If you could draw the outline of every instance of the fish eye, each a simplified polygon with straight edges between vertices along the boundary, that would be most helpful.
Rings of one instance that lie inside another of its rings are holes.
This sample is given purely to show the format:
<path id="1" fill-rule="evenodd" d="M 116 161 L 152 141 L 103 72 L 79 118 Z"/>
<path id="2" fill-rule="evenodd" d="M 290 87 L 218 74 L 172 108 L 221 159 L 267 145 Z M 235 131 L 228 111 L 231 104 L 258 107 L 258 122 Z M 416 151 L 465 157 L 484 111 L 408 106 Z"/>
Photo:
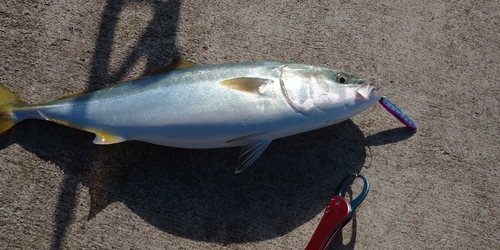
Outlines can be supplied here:
<path id="1" fill-rule="evenodd" d="M 341 84 L 345 84 L 349 82 L 349 79 L 345 76 L 339 73 L 339 74 L 336 75 L 335 78 L 336 81 Z"/>

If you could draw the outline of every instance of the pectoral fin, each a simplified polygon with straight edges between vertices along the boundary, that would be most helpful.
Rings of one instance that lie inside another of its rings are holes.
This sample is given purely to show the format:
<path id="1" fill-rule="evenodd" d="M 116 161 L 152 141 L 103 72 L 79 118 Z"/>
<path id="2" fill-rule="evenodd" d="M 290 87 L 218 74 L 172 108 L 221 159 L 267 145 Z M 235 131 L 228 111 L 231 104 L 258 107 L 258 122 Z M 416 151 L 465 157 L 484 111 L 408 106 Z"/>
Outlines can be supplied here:
<path id="1" fill-rule="evenodd" d="M 270 79 L 259 78 L 245 77 L 240 77 L 238 78 L 234 78 L 226 80 L 220 82 L 221 85 L 235 90 L 247 93 L 256 94 L 262 94 L 266 91 L 264 87 L 268 84 L 274 82 Z"/>
<path id="2" fill-rule="evenodd" d="M 250 143 L 243 146 L 242 147 L 239 158 L 237 167 L 234 173 L 238 173 L 242 171 L 252 164 L 265 150 L 271 142 L 271 140 L 262 140 L 260 141 L 255 141 Z"/>

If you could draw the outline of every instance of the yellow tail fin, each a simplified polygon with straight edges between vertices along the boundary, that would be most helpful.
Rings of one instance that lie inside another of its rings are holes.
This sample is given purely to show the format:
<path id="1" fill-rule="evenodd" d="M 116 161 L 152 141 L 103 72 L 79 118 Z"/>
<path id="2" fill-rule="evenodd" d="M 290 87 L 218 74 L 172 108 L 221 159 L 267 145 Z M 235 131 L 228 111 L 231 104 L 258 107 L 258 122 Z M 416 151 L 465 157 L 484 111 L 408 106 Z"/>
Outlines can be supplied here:
<path id="1" fill-rule="evenodd" d="M 11 112 L 16 108 L 27 104 L 18 97 L 18 96 L 13 93 L 7 88 L 0 84 L 0 134 L 4 132 L 16 124 L 16 121 L 12 119 Z"/>

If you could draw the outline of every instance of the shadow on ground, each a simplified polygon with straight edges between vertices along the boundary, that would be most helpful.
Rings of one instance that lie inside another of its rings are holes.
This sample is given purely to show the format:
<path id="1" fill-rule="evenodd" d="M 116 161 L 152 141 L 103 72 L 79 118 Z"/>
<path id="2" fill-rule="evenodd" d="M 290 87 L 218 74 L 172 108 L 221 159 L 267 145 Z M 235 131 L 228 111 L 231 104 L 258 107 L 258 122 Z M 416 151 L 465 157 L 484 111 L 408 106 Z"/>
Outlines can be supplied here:
<path id="1" fill-rule="evenodd" d="M 253 166 L 239 174 L 233 174 L 240 148 L 232 148 L 197 150 L 180 149 L 153 145 L 139 142 L 129 142 L 105 146 L 92 145 L 93 135 L 43 121 L 24 121 L 7 133 L 5 143 L 16 143 L 44 160 L 52 162 L 65 171 L 67 177 L 61 187 L 61 194 L 57 217 L 58 233 L 64 235 L 64 230 L 74 209 L 76 188 L 79 182 L 88 186 L 91 194 L 89 221 L 108 205 L 117 201 L 124 204 L 145 221 L 168 233 L 201 241 L 216 242 L 224 244 L 264 240 L 282 236 L 310 220 L 324 209 L 342 178 L 351 173 L 360 171 L 365 164 L 367 143 L 383 144 L 377 134 L 365 139 L 363 134 L 351 120 L 330 127 L 290 137 L 275 140 Z M 386 144 L 409 138 L 406 129 L 393 129 L 379 134 L 392 134 Z M 355 244 L 355 223 L 353 232 L 350 247 Z M 337 240 L 335 244 L 343 244 Z"/>
<path id="2" fill-rule="evenodd" d="M 164 60 L 178 57 L 176 45 L 176 34 L 179 18 L 180 0 L 158 1 L 152 1 L 132 0 L 128 1 L 120 0 L 108 0 L 101 17 L 101 21 L 97 40 L 92 59 L 92 68 L 87 88 L 90 90 L 111 83 L 119 82 L 138 61 L 142 57 L 146 59 L 146 63 L 145 74 L 167 64 Z M 112 47 L 116 29 L 118 24 L 120 12 L 124 10 L 129 4 L 133 4 L 135 2 L 142 2 L 150 5 L 153 12 L 153 18 L 144 30 L 142 35 L 134 46 L 133 50 L 126 58 L 122 64 L 115 73 L 110 74 L 108 71 L 110 64 Z M 68 225 L 72 216 L 76 200 L 76 183 L 67 178 L 62 182 L 60 197 L 55 219 L 56 225 L 56 229 L 51 249 L 60 249 Z M 101 184 L 99 179 L 96 181 L 88 176 L 93 176 L 94 170 L 90 170 L 84 165 L 79 165 L 76 171 L 94 187 L 92 190 L 96 190 Z M 98 156 L 107 154 L 107 150 L 96 150 L 94 151 L 84 150 L 79 158 L 92 159 L 101 158 Z M 92 199 L 93 204 L 96 202 L 95 194 Z M 64 164 L 60 165 L 67 171 L 72 168 L 64 168 Z M 107 165 L 105 161 L 100 164 Z M 85 174 L 81 175 L 82 170 Z M 90 171 L 90 175 L 86 171 Z"/>

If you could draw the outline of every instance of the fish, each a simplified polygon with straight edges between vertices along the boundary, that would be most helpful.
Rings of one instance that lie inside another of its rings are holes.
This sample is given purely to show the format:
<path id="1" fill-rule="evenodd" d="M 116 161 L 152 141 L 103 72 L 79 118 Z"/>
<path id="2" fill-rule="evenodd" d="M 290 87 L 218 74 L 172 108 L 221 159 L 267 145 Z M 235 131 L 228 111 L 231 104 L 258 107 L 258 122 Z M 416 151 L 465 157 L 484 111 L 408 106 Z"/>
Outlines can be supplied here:
<path id="1" fill-rule="evenodd" d="M 172 147 L 194 149 L 233 147 L 240 146 L 241 150 L 235 172 L 239 173 L 252 164 L 265 150 L 274 139 L 285 137 L 325 127 L 344 121 L 365 110 L 381 99 L 381 94 L 364 79 L 343 71 L 308 64 L 281 62 L 255 62 L 219 64 L 202 66 L 185 60 L 176 60 L 172 64 L 145 77 L 110 85 L 96 90 L 68 95 L 49 102 L 34 104 L 28 104 L 0 83 L 0 134 L 21 121 L 28 119 L 36 119 L 45 120 L 95 134 L 94 143 L 100 145 L 112 144 L 132 140 Z"/>

